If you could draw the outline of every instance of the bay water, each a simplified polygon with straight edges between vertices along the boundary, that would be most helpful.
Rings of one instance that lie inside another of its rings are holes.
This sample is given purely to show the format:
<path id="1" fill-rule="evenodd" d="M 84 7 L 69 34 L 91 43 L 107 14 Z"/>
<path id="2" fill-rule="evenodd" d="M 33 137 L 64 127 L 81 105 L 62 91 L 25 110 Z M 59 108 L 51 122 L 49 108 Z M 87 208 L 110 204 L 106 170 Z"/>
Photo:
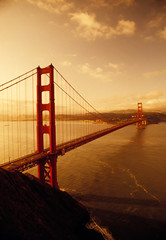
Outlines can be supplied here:
<path id="1" fill-rule="evenodd" d="M 111 234 L 116 226 L 115 221 L 122 223 L 126 221 L 126 225 L 131 222 L 126 216 L 134 217 L 138 220 L 145 219 L 166 224 L 166 123 L 150 124 L 144 129 L 137 129 L 135 125 L 128 126 L 75 149 L 58 158 L 57 169 L 58 167 L 58 182 L 60 189 L 67 191 L 71 195 L 78 200 L 90 210 L 93 217 L 99 224 L 108 230 Z M 37 168 L 33 168 L 28 171 L 37 177 Z M 138 238 L 129 237 L 117 238 L 115 233 L 115 239 L 136 239 Z M 163 239 L 157 237 L 153 239 Z M 129 227 L 128 231 L 132 230 Z M 121 230 L 116 229 L 117 232 Z"/>

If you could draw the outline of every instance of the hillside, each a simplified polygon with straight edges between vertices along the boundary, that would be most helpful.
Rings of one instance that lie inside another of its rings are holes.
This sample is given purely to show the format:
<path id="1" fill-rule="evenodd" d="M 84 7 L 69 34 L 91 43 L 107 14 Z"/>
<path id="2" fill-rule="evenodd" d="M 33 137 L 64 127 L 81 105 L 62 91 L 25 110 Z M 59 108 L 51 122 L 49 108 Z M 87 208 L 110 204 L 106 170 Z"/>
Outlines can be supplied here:
<path id="1" fill-rule="evenodd" d="M 64 240 L 81 240 L 85 239 L 96 240 L 103 240 L 101 234 L 91 229 L 87 229 L 85 225 L 90 221 L 90 216 L 86 209 L 82 206 L 68 194 L 59 190 L 55 190 L 46 184 L 41 184 L 35 177 L 24 175 L 18 172 L 10 172 L 0 169 L 0 239 L 33 240 L 54 240 Z"/>
<path id="2" fill-rule="evenodd" d="M 121 111 L 106 113 L 103 114 L 103 116 L 111 122 L 114 123 L 121 121 L 124 121 L 130 119 L 132 117 L 136 117 L 137 113 L 131 110 L 129 112 L 129 110 L 127 111 Z M 162 122 L 166 122 L 166 115 L 165 113 L 155 112 L 144 112 L 143 114 L 147 121 L 147 124 L 156 124 Z"/>

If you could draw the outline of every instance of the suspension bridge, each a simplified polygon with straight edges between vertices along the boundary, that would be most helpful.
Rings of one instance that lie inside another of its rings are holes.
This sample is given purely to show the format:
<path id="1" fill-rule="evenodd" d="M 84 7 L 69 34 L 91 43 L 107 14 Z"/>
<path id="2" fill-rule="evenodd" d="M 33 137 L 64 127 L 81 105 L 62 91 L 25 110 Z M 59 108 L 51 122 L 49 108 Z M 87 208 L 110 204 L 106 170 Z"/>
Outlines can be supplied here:
<path id="1" fill-rule="evenodd" d="M 0 85 L 0 149 L 1 153 L 0 166 L 5 169 L 12 170 L 24 171 L 37 165 L 38 167 L 38 176 L 41 181 L 49 183 L 53 187 L 58 188 L 57 175 L 57 159 L 59 155 L 63 155 L 67 152 L 89 142 L 126 126 L 137 123 L 138 128 L 142 128 L 144 121 L 142 113 L 142 103 L 138 103 L 137 117 L 121 122 L 113 125 L 84 98 L 64 77 L 53 65 L 43 68 L 38 67 L 7 82 Z"/>

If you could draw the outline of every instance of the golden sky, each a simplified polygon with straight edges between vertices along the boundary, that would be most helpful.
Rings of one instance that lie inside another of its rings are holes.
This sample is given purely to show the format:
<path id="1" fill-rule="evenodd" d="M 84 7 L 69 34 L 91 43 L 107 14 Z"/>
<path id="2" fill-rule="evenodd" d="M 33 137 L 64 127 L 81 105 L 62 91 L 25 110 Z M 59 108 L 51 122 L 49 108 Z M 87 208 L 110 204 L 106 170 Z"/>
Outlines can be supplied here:
<path id="1" fill-rule="evenodd" d="M 5 82 L 25 72 L 38 66 L 44 67 L 52 63 L 77 90 L 100 111 L 104 111 L 124 109 L 136 108 L 137 102 L 141 101 L 146 109 L 166 110 L 166 0 L 54 0 L 0 0 L 0 83 Z"/>

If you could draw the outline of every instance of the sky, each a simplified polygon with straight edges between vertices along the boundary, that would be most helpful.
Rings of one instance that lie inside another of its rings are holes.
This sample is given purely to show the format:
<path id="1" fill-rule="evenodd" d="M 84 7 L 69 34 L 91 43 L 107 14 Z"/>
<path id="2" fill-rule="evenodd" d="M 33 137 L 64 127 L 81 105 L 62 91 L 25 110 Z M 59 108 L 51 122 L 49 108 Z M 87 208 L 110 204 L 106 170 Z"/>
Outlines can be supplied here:
<path id="1" fill-rule="evenodd" d="M 166 0 L 70 0 L 0 0 L 0 84 L 5 82 L 17 76 L 38 66 L 45 67 L 52 63 L 60 72 L 78 91 L 82 95 L 99 111 L 108 111 L 130 109 L 136 109 L 138 102 L 142 102 L 144 110 L 149 110 L 166 111 Z"/>

